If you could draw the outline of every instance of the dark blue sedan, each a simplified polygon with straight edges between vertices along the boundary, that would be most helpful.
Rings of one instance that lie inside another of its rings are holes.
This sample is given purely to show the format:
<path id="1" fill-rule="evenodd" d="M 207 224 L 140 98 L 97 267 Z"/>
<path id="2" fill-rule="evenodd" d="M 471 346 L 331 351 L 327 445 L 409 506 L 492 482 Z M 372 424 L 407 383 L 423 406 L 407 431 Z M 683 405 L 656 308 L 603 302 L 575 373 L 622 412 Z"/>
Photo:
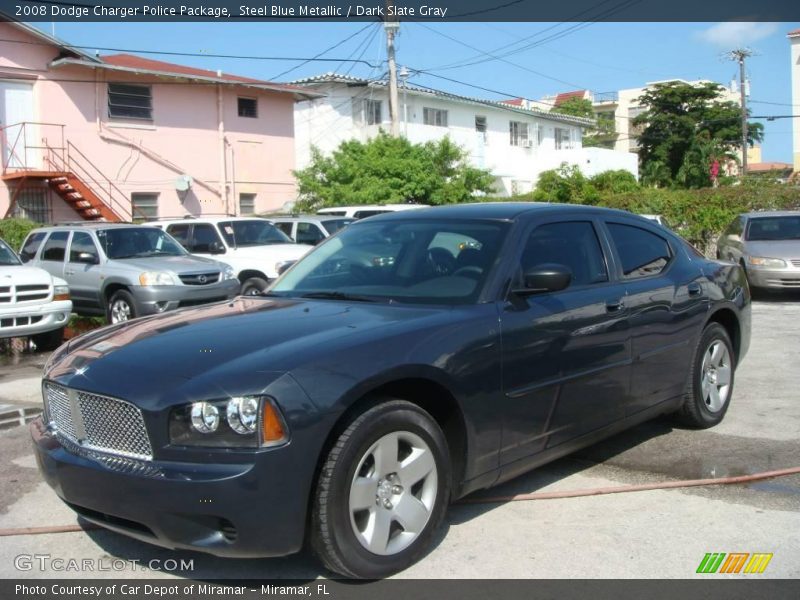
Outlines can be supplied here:
<path id="1" fill-rule="evenodd" d="M 222 556 L 278 556 L 298 551 L 307 538 L 326 567 L 347 576 L 377 578 L 405 568 L 427 552 L 450 501 L 508 479 L 648 419 L 670 412 L 690 427 L 705 428 L 721 422 L 731 402 L 735 369 L 750 345 L 750 293 L 740 266 L 707 260 L 673 232 L 632 214 L 582 206 L 488 203 L 392 213 L 356 222 L 315 248 L 262 295 L 138 319 L 87 334 L 58 349 L 47 365 L 43 385 L 45 416 L 31 426 L 42 473 L 58 495 L 86 520 L 160 546 L 199 550 Z"/>

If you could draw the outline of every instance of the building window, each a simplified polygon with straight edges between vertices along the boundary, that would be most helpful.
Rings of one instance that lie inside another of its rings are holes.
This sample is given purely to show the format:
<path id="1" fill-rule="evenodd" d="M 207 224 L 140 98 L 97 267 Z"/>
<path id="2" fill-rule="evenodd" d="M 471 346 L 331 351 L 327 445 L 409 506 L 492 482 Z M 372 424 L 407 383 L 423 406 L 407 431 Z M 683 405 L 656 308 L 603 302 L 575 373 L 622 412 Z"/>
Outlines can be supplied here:
<path id="1" fill-rule="evenodd" d="M 256 98 L 238 97 L 237 101 L 238 103 L 238 116 L 250 118 L 258 118 L 258 107 Z"/>
<path id="2" fill-rule="evenodd" d="M 488 141 L 487 136 L 487 120 L 485 116 L 481 116 L 475 115 L 475 129 L 479 139 L 485 144 Z"/>
<path id="3" fill-rule="evenodd" d="M 110 118 L 123 118 L 152 120 L 152 91 L 150 86 L 129 84 L 108 83 L 108 114 Z"/>
<path id="4" fill-rule="evenodd" d="M 382 123 L 382 102 L 379 100 L 365 99 L 353 99 L 353 106 L 354 120 L 361 125 L 374 125 Z"/>
<path id="5" fill-rule="evenodd" d="M 448 127 L 448 114 L 446 110 L 423 107 L 423 123 L 427 125 L 443 127 Z"/>
<path id="6" fill-rule="evenodd" d="M 510 121 L 510 144 L 513 146 L 529 147 L 531 146 L 528 123 L 512 121 Z"/>
<path id="7" fill-rule="evenodd" d="M 571 139 L 571 130 L 569 129 L 555 127 L 555 148 L 558 150 L 564 150 L 572 148 Z"/>
<path id="8" fill-rule="evenodd" d="M 252 193 L 239 193 L 239 215 L 251 215 L 255 214 L 255 202 L 256 194 Z"/>
<path id="9" fill-rule="evenodd" d="M 46 188 L 25 188 L 19 191 L 13 213 L 12 217 L 27 219 L 41 224 L 49 223 L 51 219 L 51 209 Z"/>
<path id="10" fill-rule="evenodd" d="M 149 220 L 154 220 L 158 218 L 158 193 L 134 193 L 131 195 L 132 207 L 132 217 L 134 221 Z"/>

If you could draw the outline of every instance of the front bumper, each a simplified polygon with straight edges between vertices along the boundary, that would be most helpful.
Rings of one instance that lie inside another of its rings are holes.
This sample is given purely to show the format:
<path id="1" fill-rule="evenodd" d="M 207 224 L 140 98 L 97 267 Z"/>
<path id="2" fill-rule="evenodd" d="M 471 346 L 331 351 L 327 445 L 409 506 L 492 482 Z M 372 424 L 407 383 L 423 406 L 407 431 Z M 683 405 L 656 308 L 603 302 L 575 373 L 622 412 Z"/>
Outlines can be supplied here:
<path id="1" fill-rule="evenodd" d="M 236 296 L 240 289 L 240 282 L 234 278 L 213 284 L 204 286 L 175 285 L 171 286 L 132 286 L 130 289 L 135 301 L 138 315 L 150 315 L 185 307 L 202 305 L 218 301 L 228 300 Z"/>
<path id="2" fill-rule="evenodd" d="M 772 269 L 765 269 L 750 267 L 747 270 L 748 281 L 751 287 L 775 289 L 795 289 L 800 290 L 800 268 Z"/>
<path id="3" fill-rule="evenodd" d="M 68 300 L 59 300 L 36 306 L 28 306 L 5 308 L 0 312 L 0 338 L 29 336 L 54 330 L 65 326 L 69 320 L 72 309 L 72 302 Z"/>
<path id="4" fill-rule="evenodd" d="M 140 461 L 83 449 L 68 442 L 62 442 L 49 432 L 41 417 L 31 423 L 30 428 L 37 462 L 45 479 L 61 499 L 86 520 L 145 542 L 173 549 L 190 549 L 227 557 L 258 557 L 286 555 L 299 551 L 303 543 L 307 505 L 314 468 L 295 444 L 255 453 L 251 462 L 215 464 L 182 463 L 171 461 Z"/>

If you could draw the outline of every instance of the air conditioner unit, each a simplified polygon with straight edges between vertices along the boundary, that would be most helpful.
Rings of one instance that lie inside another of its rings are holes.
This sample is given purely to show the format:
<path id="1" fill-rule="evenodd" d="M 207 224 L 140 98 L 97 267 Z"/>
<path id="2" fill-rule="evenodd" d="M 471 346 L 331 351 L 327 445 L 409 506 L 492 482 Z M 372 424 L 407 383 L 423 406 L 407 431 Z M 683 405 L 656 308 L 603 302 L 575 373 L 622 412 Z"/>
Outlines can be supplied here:
<path id="1" fill-rule="evenodd" d="M 534 145 L 532 140 L 528 139 L 530 140 L 526 140 L 522 141 L 521 146 L 524 148 L 533 148 Z"/>

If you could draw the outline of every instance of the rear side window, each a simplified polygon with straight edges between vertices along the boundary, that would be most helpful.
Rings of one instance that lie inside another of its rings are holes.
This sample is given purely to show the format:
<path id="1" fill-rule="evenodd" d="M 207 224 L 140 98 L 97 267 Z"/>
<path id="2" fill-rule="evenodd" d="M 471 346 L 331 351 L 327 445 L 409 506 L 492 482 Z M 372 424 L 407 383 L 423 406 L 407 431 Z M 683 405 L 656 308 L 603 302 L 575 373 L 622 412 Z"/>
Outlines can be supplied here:
<path id="1" fill-rule="evenodd" d="M 296 242 L 299 244 L 305 244 L 316 245 L 326 237 L 315 224 L 306 222 L 298 222 L 297 227 Z"/>
<path id="2" fill-rule="evenodd" d="M 19 255 L 23 262 L 28 262 L 34 258 L 39 247 L 46 236 L 46 232 L 39 232 L 30 234 L 24 243 Z"/>
<path id="3" fill-rule="evenodd" d="M 292 228 L 293 222 L 280 222 L 274 224 L 278 229 L 291 238 L 292 234 Z"/>
<path id="4" fill-rule="evenodd" d="M 222 244 L 221 240 L 214 226 L 210 224 L 195 224 L 193 230 L 191 249 L 192 252 L 201 253 L 209 253 L 211 250 L 211 244 L 216 243 Z"/>
<path id="5" fill-rule="evenodd" d="M 669 245 L 665 239 L 647 230 L 638 227 L 614 223 L 608 223 L 608 228 L 622 264 L 623 278 L 632 279 L 656 275 L 662 272 L 671 261 L 672 253 Z"/>
<path id="6" fill-rule="evenodd" d="M 535 228 L 526 245 L 522 258 L 521 265 L 523 273 L 541 265 L 556 264 L 567 266 L 572 272 L 572 285 L 586 285 L 608 281 L 606 265 L 601 247 L 592 223 L 587 221 L 576 221 L 545 224 Z"/>
<path id="7" fill-rule="evenodd" d="M 69 236 L 69 232 L 52 232 L 44 246 L 42 253 L 42 260 L 46 261 L 63 262 L 65 257 L 65 253 L 66 243 Z"/>
<path id="8" fill-rule="evenodd" d="M 167 227 L 167 232 L 179 242 L 182 246 L 187 247 L 189 242 L 189 235 L 190 225 L 186 224 L 174 224 Z"/>

